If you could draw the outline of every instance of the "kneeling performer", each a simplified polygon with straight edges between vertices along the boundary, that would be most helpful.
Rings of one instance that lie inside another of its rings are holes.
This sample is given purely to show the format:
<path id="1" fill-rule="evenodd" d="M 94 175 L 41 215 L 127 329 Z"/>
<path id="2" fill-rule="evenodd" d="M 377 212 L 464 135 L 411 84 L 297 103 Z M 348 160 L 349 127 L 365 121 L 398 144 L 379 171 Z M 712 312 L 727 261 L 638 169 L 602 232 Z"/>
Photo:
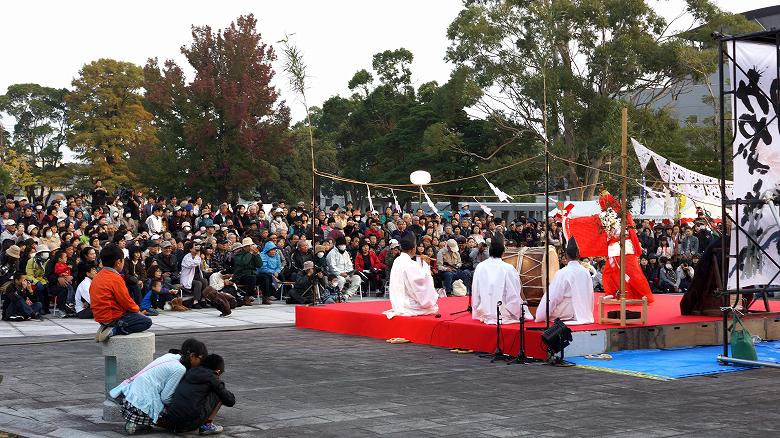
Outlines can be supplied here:
<path id="1" fill-rule="evenodd" d="M 434 284 L 429 265 L 421 260 L 413 260 L 412 256 L 416 255 L 416 238 L 413 232 L 407 231 L 400 239 L 401 254 L 394 261 L 391 269 L 389 283 L 389 296 L 392 308 L 383 313 L 390 319 L 395 316 L 414 316 L 434 314 L 438 311 L 437 299 L 438 295 L 434 288 Z"/>
<path id="2" fill-rule="evenodd" d="M 501 301 L 501 318 L 503 324 L 515 323 L 519 322 L 523 311 L 521 307 L 523 305 L 526 321 L 534 318 L 522 299 L 520 279 L 517 270 L 511 265 L 503 261 L 502 257 L 505 250 L 502 233 L 498 231 L 491 239 L 489 250 L 490 258 L 478 264 L 474 274 L 472 285 L 472 318 L 481 321 L 486 324 L 497 324 L 497 302 Z"/>
<path id="3" fill-rule="evenodd" d="M 593 310 L 594 306 L 594 294 L 592 278 L 588 270 L 581 265 L 579 259 L 579 251 L 574 236 L 568 240 L 566 255 L 569 260 L 567 266 L 558 271 L 549 287 L 550 301 L 549 305 L 550 311 L 550 321 L 559 318 L 564 322 L 573 325 L 590 324 L 594 322 Z M 546 319 L 546 296 L 543 296 L 537 311 L 535 321 L 543 323 Z"/>

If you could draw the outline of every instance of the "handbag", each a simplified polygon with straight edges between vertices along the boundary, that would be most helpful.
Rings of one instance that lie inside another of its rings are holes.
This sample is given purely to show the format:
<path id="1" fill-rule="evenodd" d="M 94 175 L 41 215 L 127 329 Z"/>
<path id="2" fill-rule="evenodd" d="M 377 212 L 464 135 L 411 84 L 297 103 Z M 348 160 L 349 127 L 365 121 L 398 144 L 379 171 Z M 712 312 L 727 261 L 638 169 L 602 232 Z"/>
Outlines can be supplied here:
<path id="1" fill-rule="evenodd" d="M 730 330 L 731 334 L 731 357 L 738 359 L 757 361 L 757 353 L 750 333 L 744 326 L 737 313 L 735 312 Z"/>

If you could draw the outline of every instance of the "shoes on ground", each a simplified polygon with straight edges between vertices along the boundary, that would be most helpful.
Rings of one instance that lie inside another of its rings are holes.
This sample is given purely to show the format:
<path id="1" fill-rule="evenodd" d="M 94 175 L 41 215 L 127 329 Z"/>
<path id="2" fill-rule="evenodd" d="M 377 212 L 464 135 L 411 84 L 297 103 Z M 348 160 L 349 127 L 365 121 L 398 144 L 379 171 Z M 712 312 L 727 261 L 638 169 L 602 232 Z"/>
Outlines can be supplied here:
<path id="1" fill-rule="evenodd" d="M 147 316 L 158 316 L 159 314 L 159 312 L 153 309 L 146 309 L 148 310 L 144 310 L 142 313 Z"/>
<path id="2" fill-rule="evenodd" d="M 262 304 L 265 305 L 271 305 L 272 303 L 272 302 L 269 298 L 265 298 L 265 296 L 262 300 Z"/>
<path id="3" fill-rule="evenodd" d="M 199 435 L 215 435 L 220 434 L 225 430 L 222 426 L 212 423 L 214 422 L 210 422 L 203 425 L 199 427 Z"/>

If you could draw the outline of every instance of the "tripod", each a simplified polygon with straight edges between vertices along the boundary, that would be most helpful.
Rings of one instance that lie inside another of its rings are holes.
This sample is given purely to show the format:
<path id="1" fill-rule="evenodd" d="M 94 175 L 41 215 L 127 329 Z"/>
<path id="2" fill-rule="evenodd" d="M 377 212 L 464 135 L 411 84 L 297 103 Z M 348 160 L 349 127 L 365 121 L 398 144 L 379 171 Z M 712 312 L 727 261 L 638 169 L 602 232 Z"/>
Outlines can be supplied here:
<path id="1" fill-rule="evenodd" d="M 501 325 L 501 317 L 500 306 L 502 305 L 502 301 L 498 301 L 496 310 L 497 310 L 496 338 L 496 351 L 492 354 L 484 354 L 479 356 L 483 358 L 490 357 L 491 359 L 491 363 L 498 361 L 504 361 L 508 362 L 512 360 L 511 356 L 503 353 L 501 349 L 501 335 L 500 331 Z"/>
<path id="2" fill-rule="evenodd" d="M 525 351 L 525 313 L 526 303 L 524 300 L 521 305 L 521 313 L 519 335 L 519 350 L 518 354 L 515 359 L 507 364 L 525 364 L 538 362 L 538 360 L 526 356 Z"/>

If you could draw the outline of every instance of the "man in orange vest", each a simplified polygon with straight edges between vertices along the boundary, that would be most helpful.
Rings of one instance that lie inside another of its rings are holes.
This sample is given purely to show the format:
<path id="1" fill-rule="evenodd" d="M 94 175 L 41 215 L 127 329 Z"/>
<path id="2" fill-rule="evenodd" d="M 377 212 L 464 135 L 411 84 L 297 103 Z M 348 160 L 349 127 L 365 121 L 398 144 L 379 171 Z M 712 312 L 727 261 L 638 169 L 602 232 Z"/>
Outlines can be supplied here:
<path id="1" fill-rule="evenodd" d="M 152 324 L 152 319 L 140 313 L 140 309 L 130 296 L 124 278 L 120 273 L 123 269 L 125 260 L 123 250 L 113 243 L 105 246 L 100 253 L 100 257 L 103 267 L 93 279 L 89 290 L 91 307 L 95 321 L 101 325 L 96 336 L 96 342 L 103 342 L 115 335 L 126 335 L 147 330 Z"/>

